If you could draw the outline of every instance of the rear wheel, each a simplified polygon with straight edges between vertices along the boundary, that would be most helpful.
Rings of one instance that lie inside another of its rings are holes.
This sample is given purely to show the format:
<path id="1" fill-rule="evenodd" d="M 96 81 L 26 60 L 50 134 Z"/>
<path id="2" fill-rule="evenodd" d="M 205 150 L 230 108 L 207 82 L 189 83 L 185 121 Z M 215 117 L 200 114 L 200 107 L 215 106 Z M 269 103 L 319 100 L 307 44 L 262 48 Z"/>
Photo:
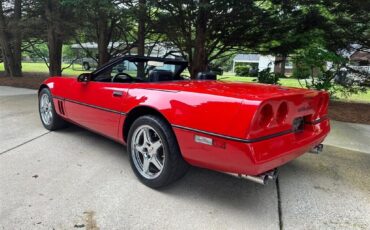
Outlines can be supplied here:
<path id="1" fill-rule="evenodd" d="M 149 115 L 138 118 L 133 124 L 130 129 L 128 137 L 128 151 L 130 155 L 130 160 L 132 168 L 134 172 L 141 182 L 150 187 L 157 188 L 167 185 L 175 181 L 184 175 L 189 167 L 182 157 L 174 134 L 170 126 L 162 119 L 155 116 Z"/>
<path id="2" fill-rule="evenodd" d="M 40 91 L 39 98 L 39 113 L 41 121 L 44 127 L 49 130 L 55 130 L 66 127 L 67 123 L 56 113 L 54 105 L 50 91 L 48 88 L 45 88 Z"/>

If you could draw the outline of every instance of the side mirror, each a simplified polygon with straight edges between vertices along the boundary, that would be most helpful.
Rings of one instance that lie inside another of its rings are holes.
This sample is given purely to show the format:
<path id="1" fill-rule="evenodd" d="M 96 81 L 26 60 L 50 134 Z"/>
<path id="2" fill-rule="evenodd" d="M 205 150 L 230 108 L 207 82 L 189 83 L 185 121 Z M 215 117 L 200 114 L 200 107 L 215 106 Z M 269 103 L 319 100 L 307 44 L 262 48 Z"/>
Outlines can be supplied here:
<path id="1" fill-rule="evenodd" d="M 83 73 L 79 75 L 77 79 L 78 82 L 89 82 L 91 79 L 92 74 L 90 73 Z"/>

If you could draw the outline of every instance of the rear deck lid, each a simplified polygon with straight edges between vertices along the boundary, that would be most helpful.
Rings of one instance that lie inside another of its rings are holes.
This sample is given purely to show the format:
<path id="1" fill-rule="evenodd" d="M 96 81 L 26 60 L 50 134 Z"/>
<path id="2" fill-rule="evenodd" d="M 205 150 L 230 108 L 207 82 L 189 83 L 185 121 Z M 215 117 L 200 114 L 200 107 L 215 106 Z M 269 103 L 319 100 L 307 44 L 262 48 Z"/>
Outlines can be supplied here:
<path id="1" fill-rule="evenodd" d="M 263 100 L 276 97 L 287 96 L 299 94 L 305 94 L 315 92 L 313 91 L 297 88 L 283 87 L 283 86 L 254 83 L 231 82 L 223 81 L 178 81 L 174 82 L 165 82 L 144 84 L 142 88 L 146 88 L 162 90 L 167 90 L 182 91 L 191 92 L 214 95 L 230 97 L 242 99 L 253 100 Z"/>

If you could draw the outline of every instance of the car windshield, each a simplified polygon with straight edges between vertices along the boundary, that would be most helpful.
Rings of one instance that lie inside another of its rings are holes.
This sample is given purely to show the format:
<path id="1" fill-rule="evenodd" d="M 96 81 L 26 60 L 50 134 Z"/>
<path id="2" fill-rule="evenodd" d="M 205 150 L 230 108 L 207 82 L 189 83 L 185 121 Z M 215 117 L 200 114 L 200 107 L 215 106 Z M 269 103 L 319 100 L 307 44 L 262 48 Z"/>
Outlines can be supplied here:
<path id="1" fill-rule="evenodd" d="M 104 68 L 95 75 L 94 79 L 95 81 L 110 82 L 142 82 L 180 80 L 180 74 L 186 67 L 183 62 L 169 61 L 148 60 L 132 59 L 125 59 L 117 62 L 112 65 L 108 65 L 108 67 Z"/>

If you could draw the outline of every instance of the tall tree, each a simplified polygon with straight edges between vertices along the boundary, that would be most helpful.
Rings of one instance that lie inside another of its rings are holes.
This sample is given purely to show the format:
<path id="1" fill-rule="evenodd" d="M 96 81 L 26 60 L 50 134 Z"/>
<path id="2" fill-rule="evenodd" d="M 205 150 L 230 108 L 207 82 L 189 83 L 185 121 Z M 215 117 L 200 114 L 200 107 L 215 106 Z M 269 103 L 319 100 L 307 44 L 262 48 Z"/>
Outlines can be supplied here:
<path id="1" fill-rule="evenodd" d="M 133 18 L 133 11 L 130 7 L 131 1 L 125 0 L 64 0 L 71 6 L 73 6 L 73 11 L 78 15 L 84 15 L 83 19 L 80 23 L 80 27 L 77 39 L 78 42 L 96 42 L 98 47 L 98 57 L 93 56 L 90 52 L 90 57 L 94 59 L 98 62 L 98 67 L 104 64 L 114 57 L 121 53 L 128 53 L 136 44 L 136 40 L 137 40 L 134 28 L 136 27 L 135 22 L 135 18 Z"/>
<path id="2" fill-rule="evenodd" d="M 321 46 L 333 52 L 337 52 L 353 45 L 356 44 L 363 49 L 370 47 L 370 2 L 362 0 L 345 1 L 341 0 L 306 1 L 292 0 L 273 0 L 274 4 L 269 5 L 269 12 L 271 12 L 271 17 L 278 22 L 275 26 L 268 30 L 270 33 L 270 41 L 259 48 L 263 52 L 272 53 L 283 57 L 295 52 L 295 51 L 309 46 L 313 43 L 319 42 Z"/>
<path id="3" fill-rule="evenodd" d="M 147 14 L 146 9 L 146 0 L 139 0 L 138 5 L 138 12 L 137 17 L 138 21 L 137 50 L 137 54 L 141 56 L 145 56 L 145 30 Z M 144 76 L 145 68 L 144 70 L 145 67 L 143 62 L 139 62 L 138 65 L 138 76 Z"/>
<path id="4" fill-rule="evenodd" d="M 306 47 L 312 43 L 312 40 L 317 40 L 321 38 L 322 33 L 319 29 L 325 21 L 325 17 L 321 14 L 320 10 L 321 4 L 314 5 L 310 3 L 294 0 L 275 0 L 273 3 L 266 6 L 266 10 L 268 10 L 270 17 L 276 24 L 272 27 L 266 28 L 266 32 L 269 37 L 269 41 L 256 48 L 261 53 L 273 54 L 276 56 L 275 63 L 276 66 L 281 66 L 280 71 L 281 74 L 285 74 L 285 66 L 288 55 L 292 54 L 299 48 Z"/>
<path id="5" fill-rule="evenodd" d="M 206 48 L 207 36 L 207 26 L 209 18 L 210 4 L 210 0 L 199 0 L 199 4 L 198 13 L 195 23 L 195 39 L 194 56 L 192 61 L 191 76 L 194 76 L 199 72 L 206 70 L 208 62 L 207 52 Z"/>
<path id="6" fill-rule="evenodd" d="M 4 10 L 3 2 L 0 3 L 0 43 L 4 60 L 5 69 L 8 75 L 12 77 L 17 77 L 22 76 L 21 55 L 21 51 L 22 37 L 20 25 L 21 17 L 22 13 L 21 12 L 22 5 L 21 0 L 14 0 L 12 9 Z"/>
<path id="7" fill-rule="evenodd" d="M 209 63 L 213 60 L 221 57 L 225 54 L 230 54 L 228 51 L 234 50 L 239 48 L 242 43 L 244 46 L 253 47 L 265 40 L 264 29 L 271 25 L 266 11 L 258 5 L 257 1 L 241 0 L 201 0 L 197 1 L 181 0 L 162 0 L 155 2 L 159 9 L 158 16 L 160 19 L 160 26 L 158 32 L 165 34 L 170 41 L 177 46 L 183 56 L 187 58 L 189 62 L 189 70 L 193 79 L 198 72 L 206 70 Z"/>
<path id="8" fill-rule="evenodd" d="M 325 32 L 323 36 L 328 49 L 335 51 L 357 44 L 362 50 L 370 48 L 370 1 L 364 0 L 340 1 L 342 0 L 323 0 L 323 13 L 326 17 L 326 22 L 322 28 Z"/>
<path id="9" fill-rule="evenodd" d="M 27 20 L 23 23 L 28 26 L 25 29 L 26 36 L 25 40 L 26 46 L 32 48 L 35 54 L 40 53 L 35 44 L 42 42 L 46 43 L 48 47 L 48 57 L 43 57 L 49 69 L 49 74 L 52 76 L 60 76 L 62 73 L 62 50 L 63 44 L 67 43 L 73 37 L 76 32 L 76 29 L 78 25 L 77 17 L 70 6 L 66 4 L 66 0 L 27 0 L 27 5 L 26 9 Z"/>
<path id="10" fill-rule="evenodd" d="M 60 76 L 62 71 L 62 56 L 63 36 L 61 36 L 61 31 L 58 29 L 60 20 L 62 20 L 62 11 L 60 3 L 58 0 L 47 0 L 44 6 L 46 22 L 47 26 L 47 41 L 49 53 L 49 74 L 52 76 Z"/>

